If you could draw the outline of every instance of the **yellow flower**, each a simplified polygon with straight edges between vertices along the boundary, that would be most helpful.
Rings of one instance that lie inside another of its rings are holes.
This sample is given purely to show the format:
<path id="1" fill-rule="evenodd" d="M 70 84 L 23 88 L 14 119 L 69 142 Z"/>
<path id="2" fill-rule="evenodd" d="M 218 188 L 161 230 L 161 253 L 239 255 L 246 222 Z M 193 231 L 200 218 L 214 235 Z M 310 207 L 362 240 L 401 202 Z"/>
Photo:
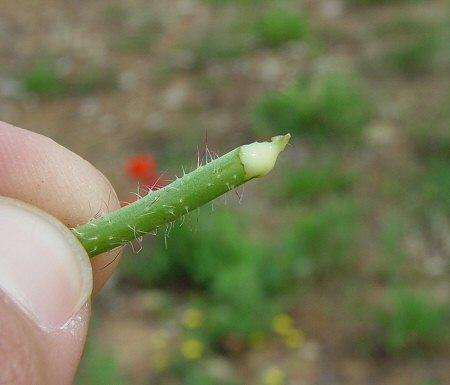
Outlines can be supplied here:
<path id="1" fill-rule="evenodd" d="M 286 333 L 283 340 L 286 345 L 291 348 L 298 348 L 302 346 L 305 342 L 305 337 L 302 331 L 297 329 L 293 328 Z"/>
<path id="2" fill-rule="evenodd" d="M 191 338 L 193 339 L 189 339 L 182 342 L 180 350 L 181 350 L 181 354 L 186 358 L 190 360 L 197 360 L 203 355 L 204 347 L 201 341 Z"/>
<path id="3" fill-rule="evenodd" d="M 263 384 L 266 385 L 283 385 L 285 380 L 285 373 L 280 369 L 276 367 L 271 367 L 264 372 L 263 377 Z"/>
<path id="4" fill-rule="evenodd" d="M 152 358 L 152 362 L 154 371 L 157 372 L 162 372 L 167 369 L 167 368 L 169 364 L 169 357 L 167 354 L 163 353 L 156 353 Z"/>
<path id="5" fill-rule="evenodd" d="M 275 316 L 272 321 L 272 328 L 277 334 L 281 335 L 285 335 L 290 332 L 293 328 L 294 326 L 294 322 L 291 316 L 290 316 L 286 314 L 280 314 L 276 316 Z"/>
<path id="6" fill-rule="evenodd" d="M 201 325 L 203 321 L 203 314 L 200 310 L 193 308 L 189 309 L 188 309 L 183 313 L 182 318 L 182 323 L 186 328 L 191 329 L 195 329 L 201 326 Z"/>

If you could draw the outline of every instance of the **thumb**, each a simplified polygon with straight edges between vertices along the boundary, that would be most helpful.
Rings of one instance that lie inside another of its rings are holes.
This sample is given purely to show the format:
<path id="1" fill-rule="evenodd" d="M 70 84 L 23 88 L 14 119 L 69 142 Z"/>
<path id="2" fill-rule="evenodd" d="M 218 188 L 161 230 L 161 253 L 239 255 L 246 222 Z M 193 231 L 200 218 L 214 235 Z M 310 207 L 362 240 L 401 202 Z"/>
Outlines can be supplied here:
<path id="1" fill-rule="evenodd" d="M 87 254 L 69 230 L 57 220 L 41 210 L 12 199 L 0 197 L 0 384 L 6 383 L 39 385 L 44 384 L 71 384 L 80 360 L 86 336 L 90 310 L 90 297 L 92 289 L 92 272 Z"/>

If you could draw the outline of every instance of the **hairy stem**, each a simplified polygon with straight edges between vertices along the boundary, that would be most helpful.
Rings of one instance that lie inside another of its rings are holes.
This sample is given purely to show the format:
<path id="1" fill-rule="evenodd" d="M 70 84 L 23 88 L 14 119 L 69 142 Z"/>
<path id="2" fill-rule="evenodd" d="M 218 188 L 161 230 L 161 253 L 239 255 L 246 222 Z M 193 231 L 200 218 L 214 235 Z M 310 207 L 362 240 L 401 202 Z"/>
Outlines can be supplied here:
<path id="1" fill-rule="evenodd" d="M 161 189 L 150 193 L 137 201 L 116 211 L 73 229 L 74 233 L 86 250 L 90 257 L 122 245 L 177 219 L 183 215 L 197 208 L 253 178 L 265 175 L 271 170 L 279 153 L 283 150 L 290 137 L 289 135 L 273 137 L 271 142 L 255 143 L 239 147 L 183 176 Z"/>

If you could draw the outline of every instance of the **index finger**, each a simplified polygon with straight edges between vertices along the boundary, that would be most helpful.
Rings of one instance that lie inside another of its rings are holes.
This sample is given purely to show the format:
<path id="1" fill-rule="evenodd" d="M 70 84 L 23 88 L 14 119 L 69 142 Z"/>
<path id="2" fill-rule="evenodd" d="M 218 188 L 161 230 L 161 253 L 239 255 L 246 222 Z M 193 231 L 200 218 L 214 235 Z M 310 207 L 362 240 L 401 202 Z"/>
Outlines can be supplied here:
<path id="1" fill-rule="evenodd" d="M 120 205 L 115 191 L 104 175 L 84 159 L 45 136 L 4 123 L 0 121 L 0 195 L 18 199 L 47 211 L 67 226 L 72 227 L 85 223 L 94 217 L 118 209 Z M 113 250 L 110 252 L 101 254 L 91 259 L 94 277 L 94 293 L 98 292 L 111 275 L 118 263 L 120 250 Z"/>

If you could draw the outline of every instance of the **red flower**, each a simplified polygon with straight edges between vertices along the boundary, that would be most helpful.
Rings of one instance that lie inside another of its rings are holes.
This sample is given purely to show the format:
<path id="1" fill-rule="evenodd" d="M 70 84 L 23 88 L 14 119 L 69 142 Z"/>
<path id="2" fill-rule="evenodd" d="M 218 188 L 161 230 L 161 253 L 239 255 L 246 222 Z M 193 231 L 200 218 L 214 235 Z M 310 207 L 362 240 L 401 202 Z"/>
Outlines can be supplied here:
<path id="1" fill-rule="evenodd" d="M 139 195 L 144 196 L 151 190 L 156 190 L 166 185 L 170 182 L 161 175 L 158 172 L 156 159 L 150 154 L 143 154 L 134 156 L 127 161 L 125 169 L 128 176 L 133 179 L 139 181 Z M 138 195 L 130 195 L 122 205 L 126 205 L 132 203 L 138 199 Z"/>
<path id="2" fill-rule="evenodd" d="M 140 155 L 137 155 L 129 159 L 126 165 L 126 169 L 128 176 L 134 179 L 138 180 L 142 182 L 156 175 L 157 171 L 157 163 L 154 157 L 150 154 L 144 154 Z"/>

